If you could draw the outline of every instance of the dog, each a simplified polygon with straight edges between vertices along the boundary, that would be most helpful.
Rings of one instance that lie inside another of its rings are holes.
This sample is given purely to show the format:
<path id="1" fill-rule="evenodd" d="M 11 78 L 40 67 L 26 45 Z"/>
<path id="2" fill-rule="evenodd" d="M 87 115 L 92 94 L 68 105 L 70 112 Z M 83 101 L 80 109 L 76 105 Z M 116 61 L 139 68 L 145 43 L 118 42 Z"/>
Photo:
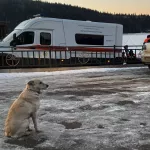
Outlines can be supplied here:
<path id="1" fill-rule="evenodd" d="M 5 129 L 4 127 L 5 132 L 6 133 L 4 133 L 6 137 L 20 137 L 30 135 L 32 130 L 31 130 L 29 126 L 30 122 L 30 118 L 32 118 L 32 119 L 34 126 L 36 132 L 39 132 L 37 125 L 37 110 L 38 110 L 40 105 L 40 101 L 39 96 L 41 92 L 41 90 L 44 90 L 48 88 L 48 85 L 39 80 L 35 79 L 30 81 L 26 84 L 26 87 L 15 101 L 14 101 L 9 110 L 8 113 L 7 117 L 5 121 Z"/>

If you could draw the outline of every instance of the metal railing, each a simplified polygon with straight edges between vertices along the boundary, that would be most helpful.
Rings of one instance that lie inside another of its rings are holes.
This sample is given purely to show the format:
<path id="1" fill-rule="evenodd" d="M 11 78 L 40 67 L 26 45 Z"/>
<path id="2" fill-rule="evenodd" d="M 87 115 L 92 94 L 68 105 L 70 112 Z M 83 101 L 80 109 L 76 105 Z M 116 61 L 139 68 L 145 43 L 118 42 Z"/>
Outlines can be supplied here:
<path id="1" fill-rule="evenodd" d="M 124 62 L 132 64 L 137 63 L 141 63 L 140 57 L 141 49 L 142 51 L 142 46 L 136 46 L 136 48 L 131 46 L 127 46 L 129 47 L 127 48 L 123 46 L 117 46 L 108 47 L 103 46 L 105 47 L 101 47 L 106 49 L 106 51 L 100 51 L 95 48 L 99 48 L 94 46 L 95 50 L 94 51 L 89 48 L 88 50 L 82 48 L 82 50 L 73 48 L 68 47 L 63 49 L 54 49 L 45 50 L 21 49 L 21 50 L 10 47 L 9 46 L 10 50 L 9 50 L 5 47 L 0 47 L 0 69 L 5 68 L 13 69 L 14 68 L 33 68 L 60 67 L 75 66 L 106 65 L 112 65 L 123 64 Z"/>

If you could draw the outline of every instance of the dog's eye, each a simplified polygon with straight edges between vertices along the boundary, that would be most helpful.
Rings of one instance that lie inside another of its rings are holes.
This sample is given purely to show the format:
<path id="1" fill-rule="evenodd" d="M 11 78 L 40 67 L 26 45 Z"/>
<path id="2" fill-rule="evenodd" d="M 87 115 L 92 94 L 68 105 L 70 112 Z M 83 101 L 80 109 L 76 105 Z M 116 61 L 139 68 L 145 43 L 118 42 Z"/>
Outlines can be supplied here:
<path id="1" fill-rule="evenodd" d="M 42 84 L 42 82 L 39 83 Z"/>

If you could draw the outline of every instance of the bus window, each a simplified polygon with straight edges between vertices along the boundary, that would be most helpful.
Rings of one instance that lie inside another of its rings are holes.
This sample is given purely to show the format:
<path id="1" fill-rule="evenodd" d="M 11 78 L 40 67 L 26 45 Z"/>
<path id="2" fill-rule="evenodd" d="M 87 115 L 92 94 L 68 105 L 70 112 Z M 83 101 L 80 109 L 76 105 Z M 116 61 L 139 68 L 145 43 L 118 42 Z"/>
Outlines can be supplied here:
<path id="1" fill-rule="evenodd" d="M 40 34 L 40 44 L 43 45 L 51 45 L 51 34 L 50 33 L 42 32 Z"/>
<path id="2" fill-rule="evenodd" d="M 84 34 L 76 34 L 75 37 L 77 45 L 78 44 L 93 45 L 104 45 L 104 35 L 98 35 Z"/>
<path id="3" fill-rule="evenodd" d="M 34 42 L 34 32 L 28 31 L 21 33 L 16 39 L 16 45 L 22 45 L 29 44 L 33 44 Z"/>

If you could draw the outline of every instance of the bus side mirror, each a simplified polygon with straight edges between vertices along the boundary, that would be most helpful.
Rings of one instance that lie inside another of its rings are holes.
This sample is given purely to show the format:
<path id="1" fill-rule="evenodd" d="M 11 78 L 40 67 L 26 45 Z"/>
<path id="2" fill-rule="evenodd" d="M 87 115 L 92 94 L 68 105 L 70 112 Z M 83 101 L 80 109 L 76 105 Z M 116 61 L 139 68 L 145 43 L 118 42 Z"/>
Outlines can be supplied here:
<path id="1" fill-rule="evenodd" d="M 16 41 L 16 33 L 14 33 L 13 36 L 13 40 Z"/>
<path id="2" fill-rule="evenodd" d="M 13 40 L 10 45 L 14 47 L 16 47 L 17 41 L 16 33 L 14 33 L 13 36 Z"/>

